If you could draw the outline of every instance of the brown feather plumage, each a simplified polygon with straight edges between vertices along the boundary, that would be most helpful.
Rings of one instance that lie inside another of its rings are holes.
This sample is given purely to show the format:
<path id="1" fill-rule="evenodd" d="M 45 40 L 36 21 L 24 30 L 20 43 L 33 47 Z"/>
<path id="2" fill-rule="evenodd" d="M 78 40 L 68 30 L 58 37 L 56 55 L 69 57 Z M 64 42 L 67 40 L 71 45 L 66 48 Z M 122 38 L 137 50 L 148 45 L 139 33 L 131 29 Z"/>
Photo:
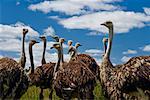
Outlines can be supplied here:
<path id="1" fill-rule="evenodd" d="M 56 79 L 54 81 L 54 87 L 56 91 L 56 94 L 60 97 L 66 99 L 70 98 L 71 97 L 78 97 L 82 99 L 91 99 L 93 98 L 93 94 L 92 92 L 94 88 L 95 83 L 96 79 L 95 81 L 95 76 L 90 72 L 86 68 L 85 64 L 81 62 L 75 61 L 70 61 L 69 63 L 63 64 L 64 69 L 62 70 L 58 70 Z M 73 89 L 73 91 L 71 91 L 71 94 L 69 93 L 66 94 L 66 90 L 65 92 L 64 88 L 69 88 L 69 87 Z"/>

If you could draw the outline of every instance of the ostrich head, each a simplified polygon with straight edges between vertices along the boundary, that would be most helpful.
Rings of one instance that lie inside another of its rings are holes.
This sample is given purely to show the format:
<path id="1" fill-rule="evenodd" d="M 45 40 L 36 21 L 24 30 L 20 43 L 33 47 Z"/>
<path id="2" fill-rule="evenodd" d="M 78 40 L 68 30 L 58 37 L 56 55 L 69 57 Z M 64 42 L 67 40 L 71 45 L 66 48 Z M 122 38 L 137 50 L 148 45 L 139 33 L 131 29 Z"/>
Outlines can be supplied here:
<path id="1" fill-rule="evenodd" d="M 105 21 L 107 22 L 100 24 L 105 26 L 109 29 L 113 27 L 113 23 L 110 21 Z"/>
<path id="2" fill-rule="evenodd" d="M 23 33 L 25 36 L 28 32 L 28 29 L 23 29 Z"/>
<path id="3" fill-rule="evenodd" d="M 76 49 L 77 48 L 80 46 L 82 46 L 78 41 L 75 45 Z"/>
<path id="4" fill-rule="evenodd" d="M 30 40 L 30 44 L 33 45 L 37 43 L 40 43 L 35 40 Z"/>
<path id="5" fill-rule="evenodd" d="M 71 46 L 73 42 L 72 40 L 68 40 L 68 46 Z"/>
<path id="6" fill-rule="evenodd" d="M 56 42 L 59 42 L 59 36 L 55 35 L 56 36 L 50 36 L 54 39 L 55 39 Z"/>
<path id="7" fill-rule="evenodd" d="M 59 41 L 60 43 L 64 43 L 65 41 L 65 39 L 64 38 L 60 38 Z"/>
<path id="8" fill-rule="evenodd" d="M 47 37 L 43 36 L 38 37 L 43 41 L 47 40 L 46 39 L 46 38 Z"/>
<path id="9" fill-rule="evenodd" d="M 60 49 L 61 51 L 61 47 L 60 43 L 54 43 L 52 47 L 49 49 L 53 49 L 54 48 L 59 51 Z"/>

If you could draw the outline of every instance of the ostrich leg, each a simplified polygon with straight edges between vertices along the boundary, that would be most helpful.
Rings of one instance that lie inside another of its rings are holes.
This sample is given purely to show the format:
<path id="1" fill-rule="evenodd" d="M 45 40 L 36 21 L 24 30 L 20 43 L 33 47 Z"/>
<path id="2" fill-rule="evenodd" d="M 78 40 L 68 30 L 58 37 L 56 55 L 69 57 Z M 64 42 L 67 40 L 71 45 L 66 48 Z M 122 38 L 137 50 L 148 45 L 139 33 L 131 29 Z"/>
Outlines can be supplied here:
<path id="1" fill-rule="evenodd" d="M 49 89 L 50 93 L 49 96 L 49 100 L 52 100 L 53 89 L 51 89 L 53 88 Z"/>
<path id="2" fill-rule="evenodd" d="M 43 88 L 40 88 L 40 100 L 43 100 L 44 96 L 43 95 Z"/>

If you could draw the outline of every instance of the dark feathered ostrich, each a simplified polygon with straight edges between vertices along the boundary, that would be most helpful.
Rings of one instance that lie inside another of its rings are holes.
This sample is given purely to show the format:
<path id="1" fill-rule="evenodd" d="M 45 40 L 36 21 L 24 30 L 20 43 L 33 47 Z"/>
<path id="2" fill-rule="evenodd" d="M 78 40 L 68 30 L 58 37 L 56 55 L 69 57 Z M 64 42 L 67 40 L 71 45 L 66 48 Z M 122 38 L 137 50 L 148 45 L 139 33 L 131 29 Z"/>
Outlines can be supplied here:
<path id="1" fill-rule="evenodd" d="M 139 98 L 139 95 L 134 96 L 130 94 L 135 91 L 139 92 L 138 91 L 138 89 L 140 89 L 144 91 L 150 91 L 150 56 L 144 56 L 134 57 L 130 59 L 127 63 L 121 65 L 113 66 L 110 60 L 110 53 L 112 45 L 113 33 L 113 23 L 110 21 L 108 21 L 104 23 L 100 25 L 102 25 L 106 26 L 109 30 L 109 34 L 108 45 L 100 67 L 100 77 L 103 89 L 105 92 L 105 96 L 110 99 L 113 100 L 117 100 L 128 99 L 126 100 L 133 99 L 140 99 L 142 100 L 144 98 Z"/>
<path id="2" fill-rule="evenodd" d="M 77 97 L 81 99 L 92 99 L 94 98 L 93 93 L 94 86 L 95 80 L 95 76 L 86 69 L 86 64 L 82 63 L 84 62 L 75 61 L 71 61 L 68 63 L 63 63 L 61 57 L 62 57 L 61 54 L 62 53 L 61 46 L 58 42 L 57 44 L 54 44 L 52 48 L 53 48 L 57 49 L 58 53 L 58 61 L 55 66 L 57 70 L 56 69 L 57 75 L 55 79 L 54 77 L 54 85 L 53 83 L 57 96 L 61 97 L 59 98 L 67 99 L 71 99 L 73 97 Z M 64 69 L 60 69 L 60 65 L 62 68 Z"/>
<path id="3" fill-rule="evenodd" d="M 26 74 L 24 73 L 24 69 L 26 61 L 25 51 L 24 48 L 25 48 L 24 45 L 25 37 L 28 31 L 28 29 L 23 29 L 22 47 L 21 58 L 19 63 L 14 60 L 10 58 L 1 58 L 0 61 L 0 99 L 18 99 L 27 91 L 28 87 L 28 78 Z"/>
<path id="4" fill-rule="evenodd" d="M 81 61 L 86 64 L 88 70 L 92 73 L 99 79 L 99 67 L 94 58 L 93 58 L 87 54 L 78 54 L 77 51 L 78 47 L 82 45 L 80 43 L 76 43 L 75 47 L 71 46 L 69 46 L 68 54 L 69 52 L 71 55 L 71 60 L 69 61 L 75 61 L 73 60 L 80 61 Z"/>

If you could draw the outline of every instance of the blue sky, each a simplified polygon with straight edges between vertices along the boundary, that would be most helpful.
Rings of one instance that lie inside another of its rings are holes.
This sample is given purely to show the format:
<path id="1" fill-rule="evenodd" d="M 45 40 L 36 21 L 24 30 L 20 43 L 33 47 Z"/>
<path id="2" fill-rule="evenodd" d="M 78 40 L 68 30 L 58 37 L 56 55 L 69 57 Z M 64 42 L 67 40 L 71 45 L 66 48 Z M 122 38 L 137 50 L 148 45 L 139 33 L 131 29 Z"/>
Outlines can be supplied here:
<path id="1" fill-rule="evenodd" d="M 20 56 L 21 44 L 21 34 L 22 28 L 29 28 L 29 33 L 26 40 L 26 53 L 28 59 L 28 43 L 30 39 L 37 39 L 39 42 L 38 36 L 42 35 L 46 35 L 48 39 L 46 58 L 47 62 L 50 61 L 57 61 L 57 55 L 55 51 L 49 49 L 53 42 L 49 35 L 53 34 L 57 34 L 61 37 L 63 37 L 67 40 L 73 40 L 74 44 L 79 41 L 83 46 L 79 48 L 79 53 L 85 53 L 89 54 L 94 57 L 99 64 L 101 61 L 101 55 L 103 51 L 102 39 L 108 31 L 105 27 L 99 25 L 108 20 L 113 21 L 115 30 L 112 52 L 111 53 L 111 59 L 114 64 L 125 63 L 130 57 L 144 55 L 150 55 L 150 0 L 51 0 L 53 1 L 47 0 L 0 0 L 0 46 L 1 44 L 0 51 L 0 57 L 11 57 L 18 60 Z M 40 62 L 42 53 L 42 42 L 34 46 L 34 52 L 35 64 L 39 66 Z M 66 54 L 67 49 L 67 45 L 65 43 L 64 47 L 65 59 L 69 59 L 69 55 Z M 29 66 L 29 60 L 27 60 L 27 66 Z"/>

